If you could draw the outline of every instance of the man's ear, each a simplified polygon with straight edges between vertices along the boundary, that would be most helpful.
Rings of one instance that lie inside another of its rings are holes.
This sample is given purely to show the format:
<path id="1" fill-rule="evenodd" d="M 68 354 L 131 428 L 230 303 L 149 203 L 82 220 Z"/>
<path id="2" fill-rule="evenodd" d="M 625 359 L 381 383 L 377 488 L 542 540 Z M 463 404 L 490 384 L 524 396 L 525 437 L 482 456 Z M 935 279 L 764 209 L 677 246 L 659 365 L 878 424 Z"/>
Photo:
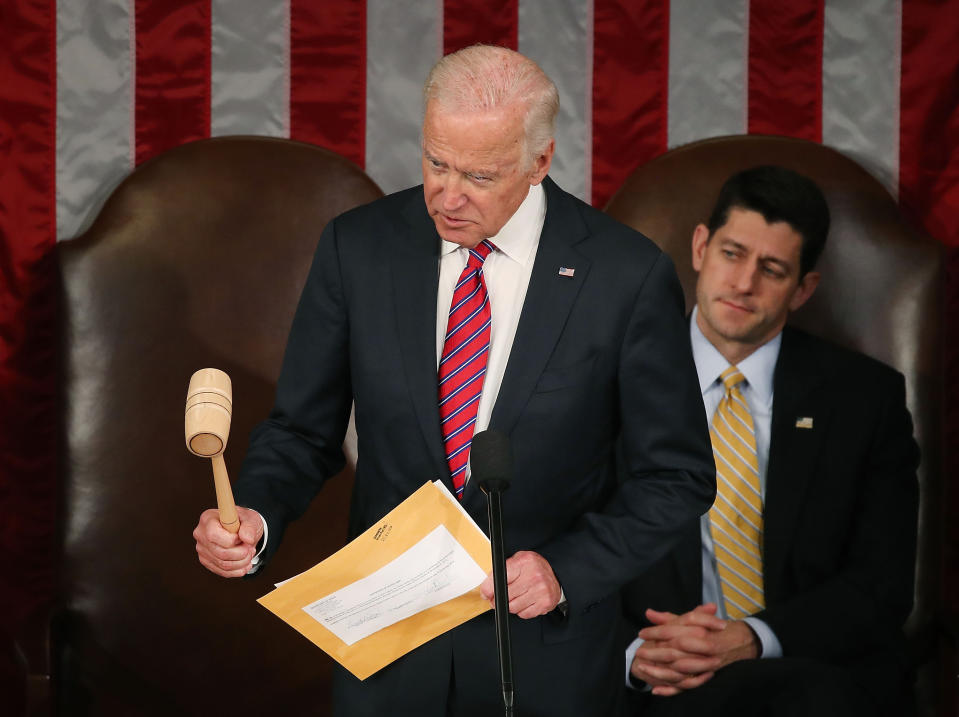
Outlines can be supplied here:
<path id="1" fill-rule="evenodd" d="M 797 288 L 789 302 L 789 311 L 795 311 L 801 307 L 813 294 L 819 282 L 821 276 L 819 272 L 810 271 L 805 274 L 800 281 Z"/>
<path id="2" fill-rule="evenodd" d="M 695 228 L 692 239 L 692 263 L 695 271 L 700 272 L 706 247 L 709 240 L 709 231 L 705 224 L 700 223 Z"/>
<path id="3" fill-rule="evenodd" d="M 547 175 L 551 165 L 551 161 L 555 150 L 555 140 L 551 138 L 549 143 L 545 151 L 536 157 L 529 175 L 529 183 L 534 186 L 540 184 Z"/>

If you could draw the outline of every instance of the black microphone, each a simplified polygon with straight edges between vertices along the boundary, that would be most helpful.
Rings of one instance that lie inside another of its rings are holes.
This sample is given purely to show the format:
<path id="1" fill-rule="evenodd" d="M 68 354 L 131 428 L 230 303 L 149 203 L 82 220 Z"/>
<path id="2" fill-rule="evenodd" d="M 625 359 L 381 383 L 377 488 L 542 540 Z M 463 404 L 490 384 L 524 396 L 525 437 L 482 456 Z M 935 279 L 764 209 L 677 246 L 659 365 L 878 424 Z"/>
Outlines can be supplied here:
<path id="1" fill-rule="evenodd" d="M 514 693 L 510 644 L 508 590 L 506 578 L 502 517 L 501 495 L 509 486 L 512 475 L 512 457 L 508 436 L 494 430 L 487 430 L 474 434 L 470 450 L 470 461 L 472 477 L 487 496 L 492 554 L 496 636 L 506 717 L 513 715 Z"/>

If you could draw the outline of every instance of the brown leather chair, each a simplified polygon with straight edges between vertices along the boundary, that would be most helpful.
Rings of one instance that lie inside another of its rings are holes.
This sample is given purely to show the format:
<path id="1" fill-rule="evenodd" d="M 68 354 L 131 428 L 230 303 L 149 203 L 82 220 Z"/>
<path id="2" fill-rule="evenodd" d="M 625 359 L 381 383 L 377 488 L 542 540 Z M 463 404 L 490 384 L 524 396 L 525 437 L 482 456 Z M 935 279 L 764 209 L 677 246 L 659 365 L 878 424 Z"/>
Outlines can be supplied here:
<path id="1" fill-rule="evenodd" d="M 256 579 L 225 580 L 199 566 L 191 534 L 201 510 L 215 505 L 210 461 L 189 455 L 184 444 L 183 419 L 187 385 L 194 369 L 220 367 L 233 377 L 234 412 L 225 463 L 236 476 L 252 426 L 268 414 L 292 315 L 323 226 L 336 214 L 381 196 L 381 191 L 358 167 L 322 148 L 280 139 L 231 136 L 179 146 L 138 168 L 116 189 L 89 230 L 78 239 L 62 243 L 63 413 L 62 589 L 51 635 L 53 696 L 58 715 L 129 715 L 223 713 L 234 717 L 303 711 L 325 714 L 331 661 L 326 655 L 255 602 L 277 582 L 311 566 L 346 542 L 346 505 L 353 475 L 349 467 L 326 487 L 325 494 L 289 532 L 281 553 Z"/>
<path id="2" fill-rule="evenodd" d="M 922 452 L 920 471 L 921 500 L 915 608 L 907 626 L 918 663 L 929 663 L 940 617 L 941 518 L 942 306 L 942 246 L 917 233 L 902 218 L 895 203 L 884 187 L 853 160 L 827 147 L 802 140 L 764 136 L 732 136 L 701 141 L 672 150 L 636 170 L 605 208 L 610 215 L 648 235 L 674 259 L 690 310 L 695 302 L 695 276 L 691 261 L 691 238 L 695 224 L 706 221 L 723 182 L 736 171 L 762 164 L 780 164 L 815 179 L 826 196 L 832 218 L 830 236 L 818 266 L 824 277 L 812 299 L 790 319 L 797 326 L 875 357 L 899 369 L 906 377 L 908 400 Z M 926 666 L 921 691 L 923 713 L 931 713 L 936 690 L 931 683 L 935 670 Z"/>

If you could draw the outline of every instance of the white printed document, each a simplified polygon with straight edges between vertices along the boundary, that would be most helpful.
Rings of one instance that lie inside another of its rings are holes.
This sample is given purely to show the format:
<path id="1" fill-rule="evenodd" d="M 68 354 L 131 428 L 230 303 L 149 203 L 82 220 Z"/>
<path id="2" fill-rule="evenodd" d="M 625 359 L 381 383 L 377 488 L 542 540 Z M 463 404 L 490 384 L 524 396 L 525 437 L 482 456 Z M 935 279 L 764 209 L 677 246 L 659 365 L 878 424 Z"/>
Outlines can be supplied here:
<path id="1" fill-rule="evenodd" d="M 314 567 L 278 585 L 276 589 L 257 601 L 304 635 L 362 680 L 417 646 L 492 608 L 477 589 L 492 569 L 489 540 L 455 498 L 439 481 L 426 484 L 356 539 Z"/>
<path id="2" fill-rule="evenodd" d="M 317 621 L 349 645 L 403 619 L 459 596 L 477 587 L 485 580 L 486 574 L 443 525 L 439 525 L 414 546 L 376 572 L 302 608 Z"/>

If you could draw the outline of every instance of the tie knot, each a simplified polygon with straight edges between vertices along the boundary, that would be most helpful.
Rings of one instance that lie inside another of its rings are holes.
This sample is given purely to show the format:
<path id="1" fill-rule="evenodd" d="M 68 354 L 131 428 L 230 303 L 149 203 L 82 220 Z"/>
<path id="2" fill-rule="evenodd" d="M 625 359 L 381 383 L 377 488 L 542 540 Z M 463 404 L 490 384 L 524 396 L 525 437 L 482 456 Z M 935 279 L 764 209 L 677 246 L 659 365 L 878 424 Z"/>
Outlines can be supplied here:
<path id="1" fill-rule="evenodd" d="M 726 390 L 731 390 L 745 381 L 745 378 L 736 366 L 729 366 L 719 377 L 724 384 Z"/>
<path id="2" fill-rule="evenodd" d="M 495 250 L 495 246 L 488 240 L 484 240 L 475 247 L 469 249 L 468 265 L 474 268 L 480 268 L 483 264 L 491 252 Z"/>

